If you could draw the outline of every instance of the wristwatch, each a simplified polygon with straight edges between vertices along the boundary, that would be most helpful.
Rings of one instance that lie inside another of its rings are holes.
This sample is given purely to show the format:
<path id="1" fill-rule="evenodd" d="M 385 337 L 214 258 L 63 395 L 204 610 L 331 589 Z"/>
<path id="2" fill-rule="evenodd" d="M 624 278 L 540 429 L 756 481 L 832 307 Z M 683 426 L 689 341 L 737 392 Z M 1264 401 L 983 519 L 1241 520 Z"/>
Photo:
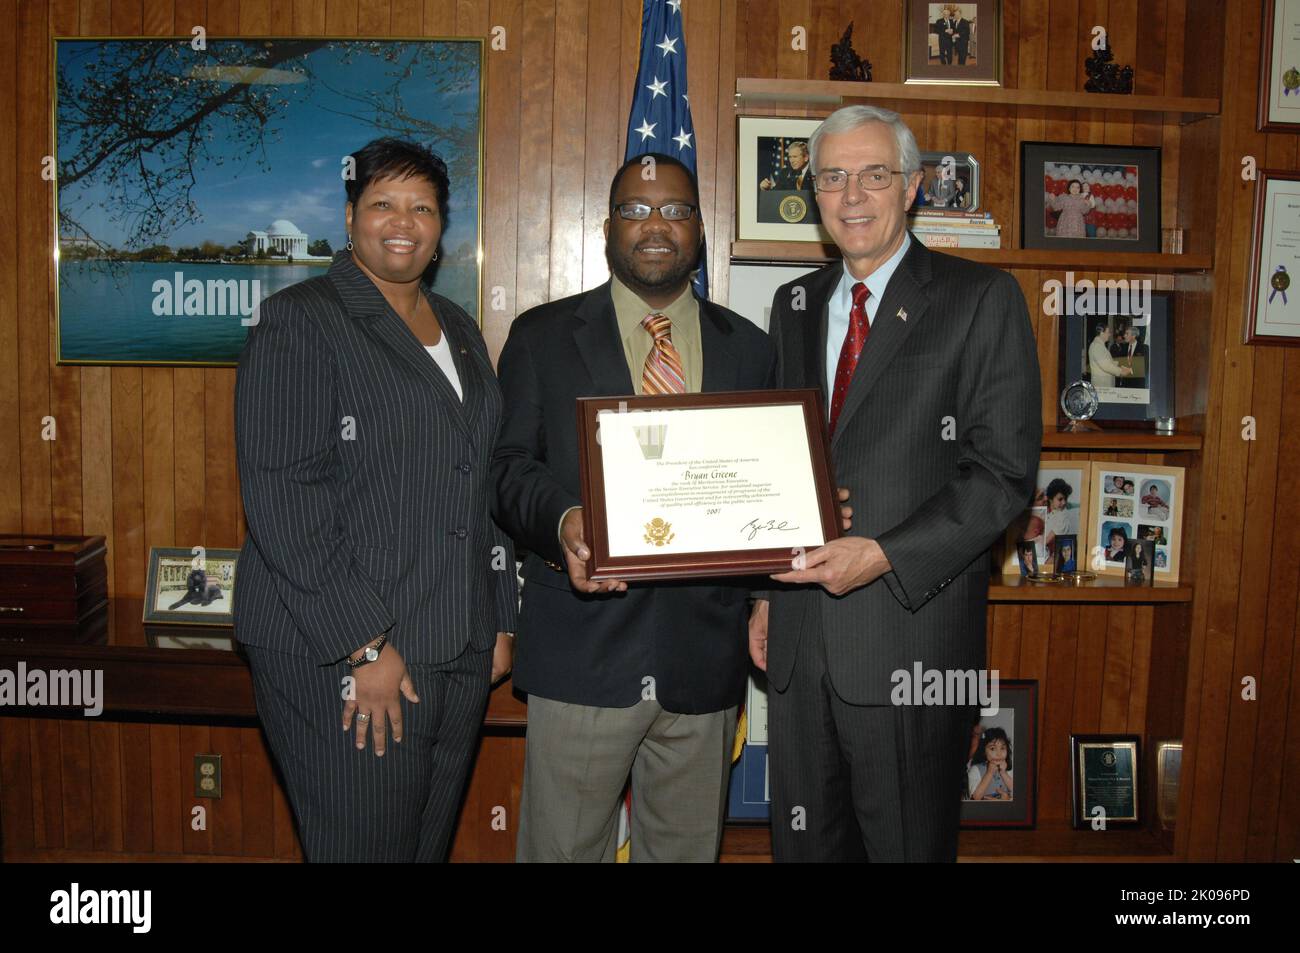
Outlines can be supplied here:
<path id="1" fill-rule="evenodd" d="M 355 669 L 378 660 L 381 651 L 387 641 L 388 635 L 385 633 L 380 635 L 374 644 L 367 647 L 359 658 L 355 659 L 349 658 L 348 663 L 351 669 Z"/>

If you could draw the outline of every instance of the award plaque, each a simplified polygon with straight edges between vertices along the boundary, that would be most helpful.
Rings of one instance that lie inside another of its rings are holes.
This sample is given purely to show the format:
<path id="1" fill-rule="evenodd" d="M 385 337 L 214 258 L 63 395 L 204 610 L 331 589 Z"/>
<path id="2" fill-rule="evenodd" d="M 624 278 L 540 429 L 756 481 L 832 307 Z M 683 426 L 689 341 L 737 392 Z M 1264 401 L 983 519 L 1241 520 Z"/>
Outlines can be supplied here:
<path id="1" fill-rule="evenodd" d="M 1135 735 L 1075 735 L 1071 734 L 1072 799 L 1074 827 L 1104 830 L 1114 826 L 1133 826 L 1139 822 L 1139 790 L 1140 740 Z"/>
<path id="2" fill-rule="evenodd" d="M 794 554 L 837 538 L 839 523 L 820 394 L 810 389 L 578 399 L 578 421 L 585 537 L 591 550 L 589 578 L 626 580 L 760 574 L 789 570 Z"/>

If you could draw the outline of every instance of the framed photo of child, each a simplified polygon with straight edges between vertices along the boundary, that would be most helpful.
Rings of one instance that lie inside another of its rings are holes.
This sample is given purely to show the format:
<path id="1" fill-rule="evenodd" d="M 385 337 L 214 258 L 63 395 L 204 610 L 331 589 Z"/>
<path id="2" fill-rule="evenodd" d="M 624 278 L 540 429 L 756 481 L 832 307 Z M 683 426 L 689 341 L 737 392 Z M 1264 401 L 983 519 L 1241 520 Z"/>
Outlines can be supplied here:
<path id="1" fill-rule="evenodd" d="M 1178 579 L 1184 488 L 1184 468 L 1147 465 L 1130 466 L 1114 463 L 1092 463 L 1090 522 L 1093 533 L 1087 567 L 1100 575 L 1127 576 L 1130 570 L 1128 559 L 1131 539 L 1149 540 L 1151 551 L 1143 556 L 1143 572 L 1157 583 L 1176 583 Z"/>
<path id="2" fill-rule="evenodd" d="M 966 828 L 1033 828 L 1036 824 L 1036 765 L 1038 682 L 1034 680 L 997 679 L 994 705 L 978 712 L 972 726 L 961 800 L 961 827 Z"/>
<path id="3" fill-rule="evenodd" d="M 1008 527 L 1002 573 L 1006 576 L 1027 575 L 1019 557 L 1019 544 L 1029 541 L 1035 542 L 1038 572 L 1057 573 L 1057 537 L 1063 535 L 1074 536 L 1075 553 L 1087 551 L 1089 524 L 1087 513 L 1092 466 L 1086 462 L 1044 460 L 1040 462 L 1034 489 L 1025 511 Z"/>

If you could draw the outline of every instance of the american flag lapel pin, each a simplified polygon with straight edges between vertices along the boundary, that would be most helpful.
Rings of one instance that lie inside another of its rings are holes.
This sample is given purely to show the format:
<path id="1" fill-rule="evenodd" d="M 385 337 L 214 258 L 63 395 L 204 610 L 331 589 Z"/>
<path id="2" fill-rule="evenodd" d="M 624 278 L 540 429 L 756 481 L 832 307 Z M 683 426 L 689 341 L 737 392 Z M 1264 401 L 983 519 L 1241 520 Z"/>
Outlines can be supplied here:
<path id="1" fill-rule="evenodd" d="M 906 322 L 908 316 L 906 310 L 900 307 L 897 313 L 897 317 L 902 320 Z"/>

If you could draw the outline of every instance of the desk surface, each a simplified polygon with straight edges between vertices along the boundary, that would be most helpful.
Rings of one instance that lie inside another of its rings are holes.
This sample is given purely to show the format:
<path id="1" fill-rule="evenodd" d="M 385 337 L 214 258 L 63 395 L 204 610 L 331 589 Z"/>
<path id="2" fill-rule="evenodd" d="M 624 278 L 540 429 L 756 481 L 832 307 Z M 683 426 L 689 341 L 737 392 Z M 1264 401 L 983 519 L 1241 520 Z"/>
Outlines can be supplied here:
<path id="1" fill-rule="evenodd" d="M 186 626 L 151 627 L 147 633 L 142 620 L 143 601 L 139 598 L 110 599 L 107 631 L 91 642 L 59 641 L 0 641 L 0 668 L 15 671 L 19 661 L 29 670 L 103 670 L 104 717 L 142 716 L 226 719 L 256 721 L 256 711 L 247 660 L 237 651 L 206 648 L 155 647 L 148 636 L 161 631 L 181 636 L 196 630 Z M 493 727 L 522 727 L 526 722 L 526 707 L 507 680 L 491 693 L 484 724 Z M 0 705 L 0 715 L 29 717 L 44 713 L 58 715 L 63 709 L 45 709 Z M 200 630 L 208 642 L 216 643 L 221 636 L 232 637 L 229 631 L 215 635 L 211 628 Z"/>

